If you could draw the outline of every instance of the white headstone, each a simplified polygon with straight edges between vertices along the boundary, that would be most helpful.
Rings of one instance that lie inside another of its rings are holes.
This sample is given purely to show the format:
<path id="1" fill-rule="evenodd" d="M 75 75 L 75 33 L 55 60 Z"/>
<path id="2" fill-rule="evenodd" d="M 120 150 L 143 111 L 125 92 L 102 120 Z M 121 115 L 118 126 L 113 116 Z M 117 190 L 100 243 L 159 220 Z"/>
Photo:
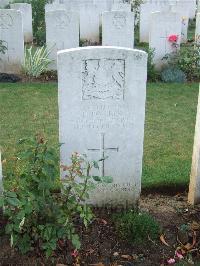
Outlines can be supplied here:
<path id="1" fill-rule="evenodd" d="M 140 21 L 139 30 L 140 38 L 140 42 L 149 42 L 150 23 L 151 19 L 151 13 L 154 12 L 160 11 L 164 11 L 169 8 L 169 2 L 167 1 L 162 0 L 158 1 L 154 0 L 148 0 L 141 4 L 140 7 Z"/>
<path id="2" fill-rule="evenodd" d="M 181 38 L 181 43 L 186 43 L 187 41 L 188 29 L 189 19 L 186 17 L 182 17 L 182 23 Z"/>
<path id="3" fill-rule="evenodd" d="M 4 54 L 0 55 L 1 60 L 0 61 L 0 72 L 11 73 L 18 73 L 21 71 L 21 67 L 24 61 L 24 38 L 23 33 L 22 14 L 20 11 L 9 9 L 0 9 L 0 40 L 2 40 L 7 49 Z"/>
<path id="4" fill-rule="evenodd" d="M 68 165 L 70 161 L 70 157 L 73 152 L 78 152 L 82 154 L 87 154 L 89 158 L 96 160 L 109 156 L 106 160 L 101 162 L 100 170 L 93 173 L 102 176 L 113 176 L 113 183 L 108 185 L 99 185 L 92 194 L 89 202 L 97 206 L 117 207 L 135 204 L 139 197 L 141 189 L 141 182 L 145 107 L 146 84 L 147 74 L 147 54 L 142 51 L 127 48 L 113 47 L 100 47 L 90 47 L 67 50 L 58 52 L 58 75 L 59 97 L 59 132 L 61 147 L 61 165 Z"/>
<path id="5" fill-rule="evenodd" d="M 85 1 L 79 3 L 78 7 L 80 15 L 80 38 L 83 40 L 87 40 L 93 43 L 99 43 L 100 27 L 100 14 L 97 6 L 95 5 L 94 4 L 92 0 L 83 0 Z"/>
<path id="6" fill-rule="evenodd" d="M 200 11 L 200 0 L 198 0 L 197 7 L 197 13 L 199 13 Z"/>
<path id="7" fill-rule="evenodd" d="M 127 3 L 114 3 L 112 6 L 112 11 L 122 11 L 131 12 L 131 4 Z"/>
<path id="8" fill-rule="evenodd" d="M 98 0 L 79 0 L 75 1 L 67 0 L 59 0 L 57 1 L 51 5 L 47 5 L 46 7 L 46 11 L 49 11 L 49 8 L 53 8 L 53 10 L 58 9 L 63 9 L 63 5 L 67 11 L 78 12 L 80 17 L 80 37 L 82 40 L 86 40 L 91 42 L 92 43 L 98 43 L 99 41 L 100 28 L 101 18 L 101 13 L 106 10 L 107 10 L 108 6 L 108 4 L 107 0 L 100 1 Z"/>
<path id="9" fill-rule="evenodd" d="M 15 9 L 22 12 L 23 25 L 24 39 L 25 42 L 28 43 L 33 41 L 32 21 L 32 8 L 31 4 L 23 3 L 15 3 L 10 5 L 12 9 Z"/>
<path id="10" fill-rule="evenodd" d="M 189 17 L 192 19 L 194 19 L 196 14 L 197 2 L 196 0 L 188 0 L 189 4 L 190 2 L 190 6 Z"/>
<path id="11" fill-rule="evenodd" d="M 9 4 L 9 0 L 0 0 L 0 8 L 4 8 Z"/>
<path id="12" fill-rule="evenodd" d="M 150 38 L 149 47 L 153 49 L 155 49 L 154 55 L 154 59 L 153 59 L 157 69 L 161 68 L 164 62 L 163 60 L 162 60 L 165 55 L 168 54 L 175 52 L 176 50 L 180 48 L 181 32 L 182 25 L 181 24 L 181 15 L 175 12 L 171 12 L 167 11 L 168 12 L 156 12 L 152 13 L 151 17 Z M 170 35 L 171 36 L 173 35 L 177 36 L 177 42 L 173 42 L 169 40 Z"/>
<path id="13" fill-rule="evenodd" d="M 195 37 L 195 41 L 199 46 L 200 44 L 200 11 L 198 14 L 197 12 L 196 20 L 196 24 Z"/>
<path id="14" fill-rule="evenodd" d="M 45 7 L 45 13 L 51 11 L 62 10 L 66 10 L 67 11 L 66 5 L 64 4 L 55 3 L 51 4 L 46 4 Z"/>
<path id="15" fill-rule="evenodd" d="M 175 12 L 179 13 L 181 16 L 182 22 L 181 39 L 181 43 L 186 43 L 187 41 L 188 28 L 189 20 L 190 6 L 190 2 L 187 0 L 177 0 L 173 6 L 172 4 L 172 10 Z"/>
<path id="16" fill-rule="evenodd" d="M 189 192 L 188 196 L 188 200 L 190 204 L 195 204 L 200 203 L 200 92 L 199 94 L 198 105 L 197 109 L 196 122 L 195 132 L 194 141 L 193 151 L 192 162 L 191 172 L 190 181 Z"/>
<path id="17" fill-rule="evenodd" d="M 53 11 L 50 11 L 45 13 L 46 28 L 46 42 L 47 46 L 51 51 L 49 57 L 55 61 L 50 65 L 50 69 L 57 69 L 57 63 L 56 65 L 57 56 L 57 52 L 60 50 L 79 47 L 79 14 L 74 12 L 68 12 L 64 10 L 57 10 Z"/>
<path id="18" fill-rule="evenodd" d="M 134 47 L 134 13 L 130 12 L 122 11 L 113 11 L 109 12 L 104 12 L 102 16 L 102 45 L 105 46 L 119 46 L 123 47 L 132 48 Z"/>

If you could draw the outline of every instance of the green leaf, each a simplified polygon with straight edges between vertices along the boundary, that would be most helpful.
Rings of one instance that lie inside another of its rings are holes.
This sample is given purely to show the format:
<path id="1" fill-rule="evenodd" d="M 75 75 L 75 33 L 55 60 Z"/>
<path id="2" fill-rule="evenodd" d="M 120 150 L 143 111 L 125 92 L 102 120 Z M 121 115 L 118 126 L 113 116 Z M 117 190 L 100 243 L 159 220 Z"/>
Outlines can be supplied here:
<path id="1" fill-rule="evenodd" d="M 99 169 L 99 166 L 97 162 L 95 161 L 93 161 L 94 168 Z"/>
<path id="2" fill-rule="evenodd" d="M 102 176 L 102 181 L 105 183 L 112 183 L 113 182 L 113 178 L 109 176 L 104 176 L 103 178 Z"/>
<path id="3" fill-rule="evenodd" d="M 20 201 L 16 198 L 7 198 L 7 202 L 11 205 L 15 207 L 18 207 L 20 203 Z"/>
<path id="4" fill-rule="evenodd" d="M 93 181 L 100 182 L 102 181 L 101 177 L 97 176 L 93 176 L 91 177 L 95 180 Z"/>
<path id="5" fill-rule="evenodd" d="M 80 249 L 81 245 L 79 237 L 77 234 L 73 234 L 71 237 L 71 240 L 73 245 L 76 249 Z"/>
<path id="6" fill-rule="evenodd" d="M 3 207 L 4 205 L 4 198 L 2 197 L 0 197 L 0 207 Z"/>
<path id="7" fill-rule="evenodd" d="M 100 162 L 105 160 L 109 158 L 109 156 L 106 156 L 102 158 L 98 161 Z"/>
<path id="8" fill-rule="evenodd" d="M 5 193 L 6 197 L 16 198 L 17 196 L 17 194 L 15 192 L 9 191 Z"/>

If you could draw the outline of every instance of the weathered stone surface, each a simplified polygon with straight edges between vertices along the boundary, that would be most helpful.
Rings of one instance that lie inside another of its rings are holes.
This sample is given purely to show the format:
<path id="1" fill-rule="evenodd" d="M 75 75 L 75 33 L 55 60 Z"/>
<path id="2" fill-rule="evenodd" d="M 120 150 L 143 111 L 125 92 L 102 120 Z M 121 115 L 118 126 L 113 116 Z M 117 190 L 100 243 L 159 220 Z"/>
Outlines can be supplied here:
<path id="1" fill-rule="evenodd" d="M 131 12 L 131 4 L 127 3 L 114 3 L 112 6 L 112 11 L 122 11 Z"/>
<path id="2" fill-rule="evenodd" d="M 132 12 L 120 11 L 113 11 L 109 12 L 104 12 L 102 16 L 102 45 L 107 46 L 118 46 L 122 47 L 133 48 L 134 46 L 134 15 Z"/>
<path id="3" fill-rule="evenodd" d="M 23 28 L 24 36 L 24 41 L 28 43 L 33 41 L 32 21 L 32 8 L 31 4 L 23 3 L 15 3 L 10 5 L 12 10 L 13 9 L 23 12 L 22 13 Z"/>
<path id="4" fill-rule="evenodd" d="M 196 20 L 196 24 L 195 37 L 195 41 L 199 46 L 200 44 L 200 11 L 198 14 L 197 12 Z"/>
<path id="5" fill-rule="evenodd" d="M 0 55 L 1 58 L 0 63 L 0 72 L 7 73 L 18 73 L 21 71 L 21 67 L 24 61 L 24 37 L 23 33 L 22 14 L 21 12 L 16 10 L 10 9 L 0 9 L 0 40 L 2 40 L 4 45 L 7 49 L 4 54 Z"/>
<path id="6" fill-rule="evenodd" d="M 154 57 L 153 59 L 157 69 L 160 69 L 163 65 L 164 64 L 163 57 L 167 54 L 169 54 L 176 51 L 176 50 L 180 48 L 181 34 L 182 25 L 181 24 L 181 17 L 179 13 L 167 11 L 165 12 L 156 12 L 152 13 L 151 18 L 150 38 L 149 45 L 150 48 L 155 49 Z M 169 40 L 170 35 L 171 36 L 174 35 L 178 37 L 177 42 L 173 42 Z"/>
<path id="7" fill-rule="evenodd" d="M 46 42 L 47 46 L 51 51 L 49 58 L 55 61 L 50 65 L 50 69 L 57 69 L 56 63 L 57 59 L 57 52 L 60 50 L 79 47 L 79 17 L 78 13 L 72 12 L 68 12 L 65 10 L 57 10 L 53 11 L 50 11 L 45 13 L 46 28 Z"/>
<path id="8" fill-rule="evenodd" d="M 197 109 L 196 122 L 195 132 L 194 141 L 193 151 L 192 162 L 191 173 L 189 189 L 188 200 L 190 204 L 195 204 L 200 203 L 200 92 L 199 94 L 198 105 Z"/>
<path id="9" fill-rule="evenodd" d="M 160 11 L 164 11 L 169 8 L 169 2 L 166 0 L 146 0 L 140 6 L 140 24 L 139 28 L 140 34 L 140 42 L 149 42 L 150 23 L 151 19 L 151 13 L 154 12 Z"/>
<path id="10" fill-rule="evenodd" d="M 115 47 L 89 47 L 66 50 L 58 52 L 59 115 L 59 136 L 61 145 L 61 164 L 65 165 L 69 163 L 69 158 L 73 152 L 78 152 L 82 154 L 87 154 L 89 158 L 96 160 L 109 156 L 106 160 L 101 163 L 99 171 L 92 173 L 96 175 L 113 177 L 113 183 L 108 185 L 99 185 L 91 195 L 90 199 L 90 203 L 97 206 L 111 207 L 130 206 L 134 205 L 139 198 L 141 188 L 144 124 L 147 69 L 147 54 L 142 51 L 125 48 Z"/>
<path id="11" fill-rule="evenodd" d="M 9 4 L 9 0 L 0 0 L 0 8 L 4 8 Z"/>

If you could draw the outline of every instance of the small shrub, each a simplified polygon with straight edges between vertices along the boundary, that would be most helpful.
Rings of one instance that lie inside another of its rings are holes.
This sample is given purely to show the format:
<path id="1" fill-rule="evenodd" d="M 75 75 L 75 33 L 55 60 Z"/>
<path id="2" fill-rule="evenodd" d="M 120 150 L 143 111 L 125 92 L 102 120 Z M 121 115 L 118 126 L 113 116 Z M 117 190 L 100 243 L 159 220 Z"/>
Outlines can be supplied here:
<path id="1" fill-rule="evenodd" d="M 24 73 L 28 76 L 37 78 L 43 73 L 47 71 L 48 69 L 49 64 L 53 62 L 53 60 L 49 59 L 50 50 L 48 50 L 45 46 L 37 48 L 33 48 L 32 45 L 30 48 L 26 48 L 25 51 L 25 60 L 22 68 Z"/>
<path id="2" fill-rule="evenodd" d="M 164 69 L 161 73 L 161 80 L 167 83 L 182 83 L 186 82 L 186 76 L 182 70 L 172 67 L 168 67 Z"/>
<path id="3" fill-rule="evenodd" d="M 66 174 L 65 180 L 61 181 L 59 177 L 58 158 L 54 149 L 48 147 L 47 142 L 42 138 L 27 140 L 20 140 L 21 145 L 26 144 L 27 149 L 17 154 L 12 181 L 5 186 L 5 190 L 0 200 L 0 207 L 4 205 L 4 214 L 8 221 L 6 227 L 6 233 L 10 235 L 10 242 L 12 247 L 16 247 L 23 253 L 36 249 L 44 251 L 47 257 L 51 256 L 61 242 L 67 247 L 69 240 L 75 248 L 79 250 L 81 243 L 75 225 L 77 218 L 86 226 L 90 223 L 93 217 L 91 209 L 86 202 L 89 196 L 89 192 L 94 189 L 97 182 L 112 182 L 111 178 L 105 177 L 101 178 L 96 176 L 91 176 L 90 172 L 93 167 L 98 168 L 98 162 L 89 162 L 86 157 L 76 153 L 72 154 L 70 166 L 63 166 L 63 170 Z"/>
<path id="4" fill-rule="evenodd" d="M 182 46 L 180 50 L 176 52 L 171 54 L 168 54 L 162 59 L 167 61 L 168 66 L 178 69 L 179 69 L 184 72 L 187 78 L 187 80 L 191 81 L 196 80 L 200 80 L 200 46 L 196 45 L 189 45 L 187 46 Z"/>
<path id="5" fill-rule="evenodd" d="M 149 239 L 150 237 L 153 241 L 154 240 L 158 237 L 160 231 L 160 227 L 156 220 L 151 216 L 149 214 L 143 213 L 139 213 L 131 211 L 127 211 L 129 212 L 126 212 L 114 215 L 113 219 L 115 224 L 116 229 L 119 234 L 123 239 L 127 239 L 129 242 L 140 243 Z"/>
<path id="6" fill-rule="evenodd" d="M 154 49 L 149 48 L 145 48 L 143 49 L 147 52 L 148 56 L 147 67 L 147 72 L 148 80 L 153 82 L 159 80 L 160 76 L 159 78 L 159 74 L 158 72 L 155 68 L 155 64 L 153 63 L 154 53 Z"/>

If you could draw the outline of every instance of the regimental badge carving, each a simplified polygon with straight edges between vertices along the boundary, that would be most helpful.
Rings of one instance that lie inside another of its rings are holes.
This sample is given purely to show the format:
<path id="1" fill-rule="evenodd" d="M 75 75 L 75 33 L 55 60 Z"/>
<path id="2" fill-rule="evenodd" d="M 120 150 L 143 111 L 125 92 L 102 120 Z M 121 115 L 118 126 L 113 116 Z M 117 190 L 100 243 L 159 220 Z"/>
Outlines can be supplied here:
<path id="1" fill-rule="evenodd" d="M 13 23 L 13 19 L 11 15 L 7 14 L 1 14 L 0 17 L 0 28 L 3 29 L 10 29 L 8 28 L 12 27 Z"/>
<path id="2" fill-rule="evenodd" d="M 121 59 L 90 59 L 83 61 L 82 84 L 82 100 L 99 99 L 106 100 L 104 99 L 124 100 L 125 75 L 125 60 Z"/>
<path id="3" fill-rule="evenodd" d="M 124 28 L 126 24 L 126 19 L 125 15 L 121 14 L 116 14 L 113 18 L 113 25 L 118 29 Z"/>
<path id="4" fill-rule="evenodd" d="M 60 15 L 56 17 L 56 27 L 62 29 L 66 27 L 68 24 L 69 26 L 70 21 L 70 17 L 66 14 L 60 14 Z"/>

